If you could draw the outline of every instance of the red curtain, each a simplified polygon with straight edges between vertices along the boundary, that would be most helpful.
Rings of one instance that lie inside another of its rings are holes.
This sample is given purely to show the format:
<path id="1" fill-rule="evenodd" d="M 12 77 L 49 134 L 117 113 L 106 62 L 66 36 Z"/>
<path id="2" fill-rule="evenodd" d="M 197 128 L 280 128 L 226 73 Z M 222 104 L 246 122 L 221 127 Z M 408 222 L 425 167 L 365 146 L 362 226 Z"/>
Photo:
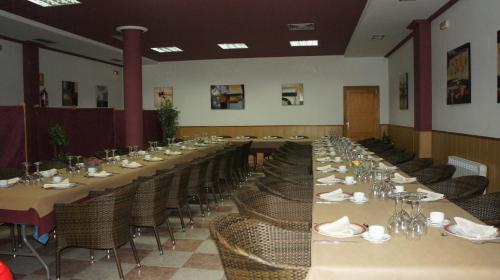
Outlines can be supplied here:
<path id="1" fill-rule="evenodd" d="M 25 139 L 24 116 L 24 111 L 22 106 L 0 106 L 0 167 L 5 168 L 7 167 L 21 169 L 21 164 L 25 158 Z"/>

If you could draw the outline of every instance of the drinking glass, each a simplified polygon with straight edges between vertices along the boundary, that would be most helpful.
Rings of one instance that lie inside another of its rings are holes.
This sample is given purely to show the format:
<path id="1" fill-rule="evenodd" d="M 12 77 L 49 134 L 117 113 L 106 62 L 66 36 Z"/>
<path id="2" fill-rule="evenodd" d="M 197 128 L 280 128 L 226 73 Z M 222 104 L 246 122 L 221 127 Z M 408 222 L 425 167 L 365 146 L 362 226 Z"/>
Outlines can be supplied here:
<path id="1" fill-rule="evenodd" d="M 404 209 L 404 200 L 409 194 L 401 191 L 400 193 L 395 193 L 391 195 L 395 202 L 394 211 L 393 215 L 389 219 L 387 228 L 391 234 L 402 234 L 406 233 L 406 231 L 410 222 L 410 217 L 408 213 Z"/>
<path id="2" fill-rule="evenodd" d="M 80 159 L 83 157 L 79 155 L 74 157 L 76 158 L 76 160 L 75 169 L 77 174 L 80 174 L 82 169 L 82 162 L 81 164 Z"/>
<path id="3" fill-rule="evenodd" d="M 424 196 L 422 194 L 412 193 L 405 199 L 410 203 L 411 207 L 411 218 L 407 228 L 406 235 L 407 239 L 414 240 L 418 240 L 427 233 L 427 223 L 425 217 L 421 212 L 420 205 L 421 200 Z"/>
<path id="4" fill-rule="evenodd" d="M 33 181 L 33 177 L 30 175 L 29 171 L 30 163 L 28 162 L 23 162 L 22 165 L 24 166 L 25 170 L 25 174 L 22 176 L 21 181 L 22 181 L 27 184 L 28 184 Z"/>
<path id="5" fill-rule="evenodd" d="M 40 168 L 41 162 L 36 162 L 32 164 L 35 166 L 35 171 L 32 176 L 34 180 L 35 179 L 38 183 L 39 182 L 41 181 L 43 177 L 40 172 Z"/>
<path id="6" fill-rule="evenodd" d="M 117 162 L 116 158 L 115 157 L 115 156 L 117 149 L 111 149 L 112 155 L 112 159 L 111 161 L 113 164 Z"/>
<path id="7" fill-rule="evenodd" d="M 110 163 L 109 152 L 111 151 L 108 149 L 106 149 L 104 150 L 105 154 L 105 161 L 108 166 Z"/>
<path id="8" fill-rule="evenodd" d="M 75 169 L 75 168 L 72 161 L 73 160 L 73 156 L 69 155 L 67 156 L 68 164 L 68 172 L 70 176 L 74 175 Z"/>

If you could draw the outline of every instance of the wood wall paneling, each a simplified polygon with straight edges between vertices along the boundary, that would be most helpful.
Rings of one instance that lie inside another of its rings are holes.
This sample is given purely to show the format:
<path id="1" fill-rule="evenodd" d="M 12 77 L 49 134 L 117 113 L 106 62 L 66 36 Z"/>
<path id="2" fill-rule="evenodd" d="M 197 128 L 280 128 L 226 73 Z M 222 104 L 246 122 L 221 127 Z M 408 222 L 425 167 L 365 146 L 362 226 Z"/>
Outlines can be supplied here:
<path id="1" fill-rule="evenodd" d="M 411 127 L 398 126 L 394 125 L 389 125 L 388 133 L 392 141 L 396 146 L 401 147 L 413 152 L 418 153 L 419 141 L 419 136 L 417 132 Z"/>

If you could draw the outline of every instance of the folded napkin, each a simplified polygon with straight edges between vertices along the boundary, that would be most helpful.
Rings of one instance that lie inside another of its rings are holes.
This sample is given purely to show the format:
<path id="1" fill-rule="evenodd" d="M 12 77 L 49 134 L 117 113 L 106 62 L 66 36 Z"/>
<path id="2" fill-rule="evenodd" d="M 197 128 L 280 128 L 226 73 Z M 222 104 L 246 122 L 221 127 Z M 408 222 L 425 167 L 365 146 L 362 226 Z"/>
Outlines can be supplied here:
<path id="1" fill-rule="evenodd" d="M 341 179 L 335 177 L 335 175 L 332 175 L 327 177 L 321 178 L 320 178 L 317 180 L 318 182 L 327 184 L 336 183 L 342 180 L 339 180 Z"/>
<path id="2" fill-rule="evenodd" d="M 88 173 L 88 176 L 93 177 L 106 177 L 111 175 L 113 174 L 106 171 L 102 171 L 98 172 Z"/>
<path id="3" fill-rule="evenodd" d="M 385 163 L 380 162 L 378 167 L 380 168 L 378 169 L 389 170 L 395 170 L 398 168 L 395 166 L 390 166 L 383 164 Z"/>
<path id="4" fill-rule="evenodd" d="M 118 161 L 122 159 L 121 158 L 120 156 L 115 156 L 114 159 Z"/>
<path id="5" fill-rule="evenodd" d="M 47 183 L 43 185 L 43 188 L 47 189 L 50 188 L 67 188 L 73 185 L 69 181 L 69 179 L 65 179 L 59 183 Z"/>
<path id="6" fill-rule="evenodd" d="M 57 169 L 53 168 L 54 169 L 45 170 L 40 172 L 43 177 L 48 178 L 53 176 L 57 174 Z"/>
<path id="7" fill-rule="evenodd" d="M 407 183 L 411 183 L 416 182 L 416 177 L 412 177 L 408 178 L 398 173 L 395 173 L 394 175 L 394 179 L 399 182 Z"/>
<path id="8" fill-rule="evenodd" d="M 329 170 L 333 168 L 332 167 L 329 163 L 328 165 L 317 167 L 316 170 L 321 171 Z"/>
<path id="9" fill-rule="evenodd" d="M 133 168 L 141 167 L 142 165 L 134 161 L 126 164 L 123 164 L 124 167 Z"/>
<path id="10" fill-rule="evenodd" d="M 421 188 L 417 188 L 417 192 L 425 193 L 427 197 L 421 200 L 424 201 L 432 201 L 442 199 L 444 198 L 444 194 L 434 192 Z"/>
<path id="11" fill-rule="evenodd" d="M 317 231 L 321 234 L 332 236 L 341 237 L 348 237 L 353 236 L 354 233 L 350 226 L 350 222 L 348 217 L 344 216 L 338 220 L 330 223 L 326 223 L 319 226 Z"/>
<path id="12" fill-rule="evenodd" d="M 145 155 L 146 153 L 146 151 L 142 150 L 138 151 L 138 154 L 141 155 Z"/>
<path id="13" fill-rule="evenodd" d="M 329 200 L 336 200 L 343 199 L 344 197 L 343 190 L 340 188 L 333 191 L 321 194 L 318 196 L 322 199 Z"/>
<path id="14" fill-rule="evenodd" d="M 460 230 L 468 237 L 476 238 L 476 239 L 496 237 L 498 233 L 497 234 L 497 230 L 498 229 L 493 226 L 489 226 L 475 223 L 466 219 L 459 217 L 455 217 L 454 219 L 457 225 L 457 228 Z"/>
<path id="15" fill-rule="evenodd" d="M 331 160 L 331 158 L 329 157 L 320 157 L 322 158 L 317 158 L 317 161 L 320 162 L 326 162 Z"/>
<path id="16" fill-rule="evenodd" d="M 15 178 L 8 179 L 7 182 L 8 185 L 12 185 L 17 183 L 21 180 L 20 179 L 19 177 L 13 177 Z"/>
<path id="17" fill-rule="evenodd" d="M 262 138 L 266 139 L 277 139 L 277 137 L 275 136 L 266 136 Z"/>

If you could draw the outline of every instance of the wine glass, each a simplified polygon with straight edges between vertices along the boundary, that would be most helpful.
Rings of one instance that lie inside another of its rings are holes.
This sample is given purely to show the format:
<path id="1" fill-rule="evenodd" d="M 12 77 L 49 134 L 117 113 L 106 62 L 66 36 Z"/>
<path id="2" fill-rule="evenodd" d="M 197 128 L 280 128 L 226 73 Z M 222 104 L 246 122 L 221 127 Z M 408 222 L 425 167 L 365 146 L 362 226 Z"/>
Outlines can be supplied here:
<path id="1" fill-rule="evenodd" d="M 111 151 L 108 149 L 106 149 L 104 150 L 105 154 L 105 161 L 108 166 L 110 163 L 109 152 Z"/>
<path id="2" fill-rule="evenodd" d="M 389 218 L 388 225 L 388 229 L 391 234 L 401 234 L 405 233 L 408 227 L 410 221 L 410 217 L 408 213 L 404 209 L 404 200 L 409 194 L 405 192 L 401 192 L 399 193 L 393 193 L 391 196 L 394 200 L 395 203 L 393 215 Z"/>
<path id="3" fill-rule="evenodd" d="M 43 177 L 40 172 L 40 168 L 41 162 L 36 162 L 32 164 L 35 166 L 35 172 L 33 174 L 33 179 L 37 181 L 38 182 L 40 182 L 41 181 Z"/>
<path id="4" fill-rule="evenodd" d="M 117 162 L 115 154 L 116 154 L 117 149 L 111 149 L 112 155 L 112 159 L 111 161 L 113 164 Z"/>
<path id="5" fill-rule="evenodd" d="M 33 177 L 29 174 L 29 170 L 30 164 L 29 162 L 22 162 L 22 166 L 23 165 L 25 169 L 25 173 L 21 179 L 24 183 L 29 184 L 31 181 L 32 183 Z"/>
<path id="6" fill-rule="evenodd" d="M 427 230 L 427 223 L 425 217 L 421 212 L 420 205 L 421 200 L 423 197 L 423 195 L 418 193 L 412 193 L 407 199 L 411 206 L 411 218 L 407 228 L 406 235 L 407 239 L 414 240 L 419 240 L 422 235 L 426 234 Z"/>
<path id="7" fill-rule="evenodd" d="M 80 163 L 80 158 L 81 160 L 82 156 L 78 155 L 74 157 L 76 158 L 76 160 L 75 169 L 77 174 L 80 174 L 82 169 L 82 163 Z"/>

